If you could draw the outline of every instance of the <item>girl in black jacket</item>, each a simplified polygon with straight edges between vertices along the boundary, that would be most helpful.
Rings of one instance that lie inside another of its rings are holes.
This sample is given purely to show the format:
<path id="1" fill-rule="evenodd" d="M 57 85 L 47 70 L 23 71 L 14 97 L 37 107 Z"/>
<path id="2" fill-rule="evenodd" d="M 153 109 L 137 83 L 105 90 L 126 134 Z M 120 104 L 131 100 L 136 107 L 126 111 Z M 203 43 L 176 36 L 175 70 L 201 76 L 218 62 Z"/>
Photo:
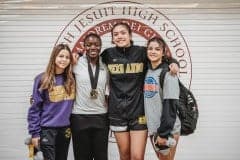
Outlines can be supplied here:
<path id="1" fill-rule="evenodd" d="M 105 49 L 102 54 L 102 58 L 103 62 L 107 65 L 109 71 L 110 77 L 109 111 L 110 129 L 113 131 L 118 145 L 120 157 L 121 160 L 141 160 L 145 159 L 144 158 L 145 149 L 147 137 L 147 129 L 145 116 L 144 109 L 144 102 L 143 91 L 144 79 L 147 67 L 146 47 L 138 46 L 133 45 L 132 38 L 132 33 L 130 27 L 125 23 L 118 23 L 113 26 L 112 33 L 112 41 L 116 46 L 111 48 Z M 178 70 L 178 67 L 173 67 L 173 71 L 174 69 Z"/>

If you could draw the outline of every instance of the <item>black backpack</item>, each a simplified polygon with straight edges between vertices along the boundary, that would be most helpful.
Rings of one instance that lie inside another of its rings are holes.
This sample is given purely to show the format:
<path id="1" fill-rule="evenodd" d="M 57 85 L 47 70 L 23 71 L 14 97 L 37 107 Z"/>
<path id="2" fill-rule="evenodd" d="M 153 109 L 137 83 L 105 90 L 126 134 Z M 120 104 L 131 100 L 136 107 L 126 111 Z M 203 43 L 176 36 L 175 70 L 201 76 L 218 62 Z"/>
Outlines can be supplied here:
<path id="1" fill-rule="evenodd" d="M 191 91 L 183 85 L 181 81 L 178 78 L 179 83 L 180 93 L 179 98 L 179 102 L 178 115 L 180 119 L 181 123 L 181 135 L 188 135 L 193 133 L 196 128 L 197 122 L 199 115 L 198 106 L 195 98 Z M 162 89 L 163 87 L 164 79 L 166 74 L 168 71 L 167 69 L 163 69 L 160 75 L 159 79 L 160 83 Z"/>

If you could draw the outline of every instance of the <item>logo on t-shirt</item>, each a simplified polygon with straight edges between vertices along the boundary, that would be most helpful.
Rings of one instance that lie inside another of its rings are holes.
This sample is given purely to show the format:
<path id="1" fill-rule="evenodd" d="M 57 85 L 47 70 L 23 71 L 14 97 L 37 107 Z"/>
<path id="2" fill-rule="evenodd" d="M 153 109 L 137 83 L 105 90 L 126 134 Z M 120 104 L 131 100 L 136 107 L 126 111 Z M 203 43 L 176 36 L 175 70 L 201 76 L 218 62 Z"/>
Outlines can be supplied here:
<path id="1" fill-rule="evenodd" d="M 157 92 L 158 92 L 159 88 L 157 81 L 152 77 L 147 77 L 145 78 L 144 89 L 144 95 L 146 98 L 150 98 L 154 97 Z"/>

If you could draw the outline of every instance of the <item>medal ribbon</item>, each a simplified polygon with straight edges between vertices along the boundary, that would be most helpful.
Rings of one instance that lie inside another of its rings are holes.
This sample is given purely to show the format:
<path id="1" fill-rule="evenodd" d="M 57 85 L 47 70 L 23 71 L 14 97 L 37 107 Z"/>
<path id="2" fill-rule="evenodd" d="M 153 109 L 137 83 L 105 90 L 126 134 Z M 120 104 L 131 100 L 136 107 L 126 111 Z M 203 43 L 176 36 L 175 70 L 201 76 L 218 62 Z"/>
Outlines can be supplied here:
<path id="1" fill-rule="evenodd" d="M 98 79 L 99 75 L 99 69 L 100 71 L 99 66 L 99 60 L 97 61 L 96 66 L 95 72 L 95 76 L 93 76 L 92 66 L 91 68 L 89 57 L 88 59 L 88 67 L 89 77 L 90 75 L 91 86 L 92 90 L 97 88 Z"/>

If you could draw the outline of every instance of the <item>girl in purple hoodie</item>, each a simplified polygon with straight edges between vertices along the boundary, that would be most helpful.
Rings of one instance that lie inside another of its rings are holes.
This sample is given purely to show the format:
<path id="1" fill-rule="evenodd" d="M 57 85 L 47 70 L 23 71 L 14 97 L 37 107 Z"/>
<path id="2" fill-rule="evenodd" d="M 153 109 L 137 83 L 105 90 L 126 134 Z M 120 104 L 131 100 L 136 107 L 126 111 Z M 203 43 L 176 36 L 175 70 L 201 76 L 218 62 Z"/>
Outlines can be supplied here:
<path id="1" fill-rule="evenodd" d="M 28 129 L 29 133 L 32 137 L 32 144 L 36 147 L 40 145 L 40 148 L 43 154 L 44 160 L 67 160 L 68 151 L 71 134 L 69 118 L 72 110 L 73 103 L 75 96 L 75 82 L 74 77 L 72 73 L 72 58 L 71 51 L 67 45 L 63 44 L 58 44 L 60 45 L 55 46 L 53 50 L 48 64 L 45 72 L 40 74 L 35 78 L 33 88 L 32 99 L 32 103 L 29 109 L 28 114 Z"/>

